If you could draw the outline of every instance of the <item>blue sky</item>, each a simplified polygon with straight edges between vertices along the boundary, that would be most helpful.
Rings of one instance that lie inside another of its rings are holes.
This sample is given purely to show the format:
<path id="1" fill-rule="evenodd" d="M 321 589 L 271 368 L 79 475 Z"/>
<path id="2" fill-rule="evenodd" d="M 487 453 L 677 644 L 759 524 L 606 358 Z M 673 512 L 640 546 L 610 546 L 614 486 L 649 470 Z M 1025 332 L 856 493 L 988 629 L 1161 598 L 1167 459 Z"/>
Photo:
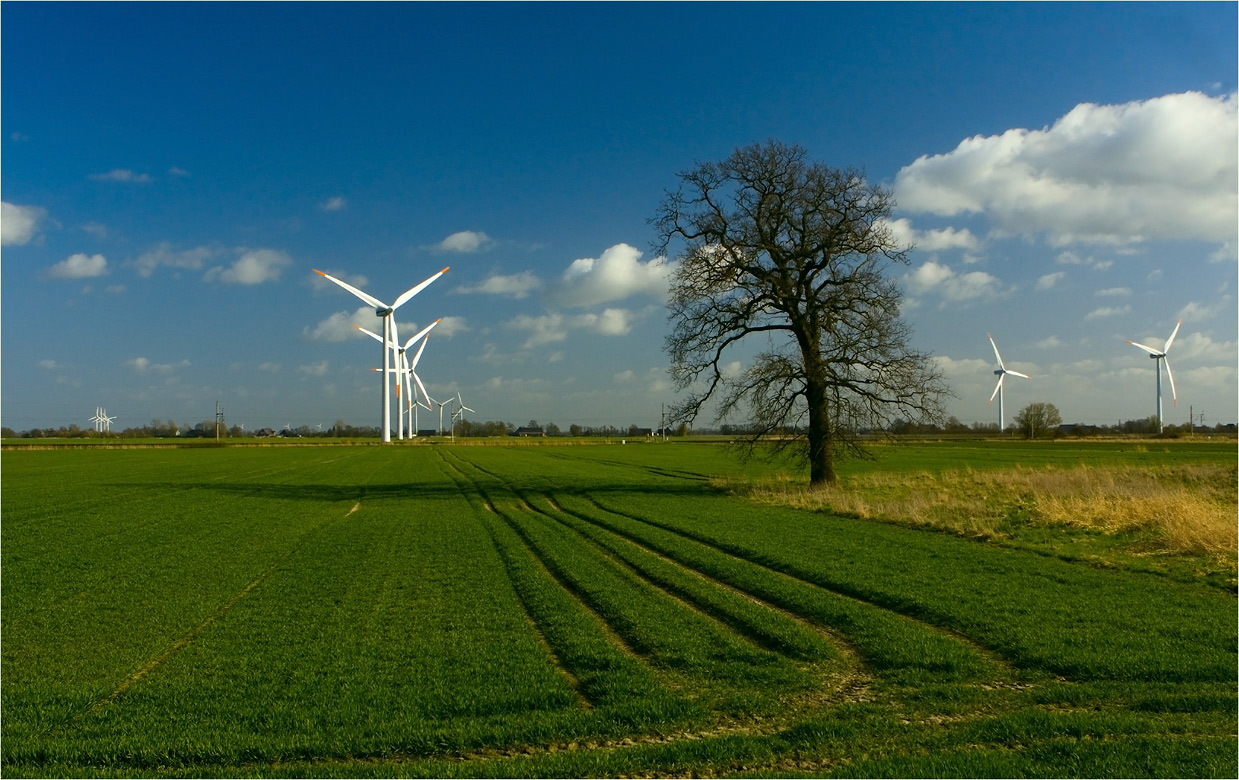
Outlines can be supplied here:
<path id="1" fill-rule="evenodd" d="M 379 423 L 378 346 L 349 325 L 378 326 L 372 310 L 311 272 L 323 269 L 387 301 L 444 267 L 452 269 L 396 313 L 403 334 L 439 318 L 418 370 L 433 397 L 460 394 L 480 419 L 652 426 L 674 393 L 666 375 L 664 278 L 676 259 L 655 257 L 650 219 L 677 172 L 767 137 L 801 145 L 819 162 L 860 168 L 895 192 L 894 230 L 917 246 L 900 277 L 916 346 L 934 353 L 955 392 L 948 411 L 965 422 L 994 420 L 992 332 L 1009 367 L 1032 375 L 1008 385 L 1008 416 L 1032 400 L 1053 402 L 1068 421 L 1106 424 L 1155 412 L 1153 361 L 1124 340 L 1160 345 L 1183 318 L 1170 355 L 1180 405 L 1166 404 L 1168 422 L 1185 422 L 1190 407 L 1211 423 L 1236 421 L 1237 413 L 1237 13 L 1235 3 L 1047 4 L 244 4 L 5 3 L 0 13 L 0 196 L 2 200 L 0 419 L 12 428 L 82 424 L 102 405 L 121 428 L 169 418 L 188 425 L 212 417 L 219 400 L 229 421 L 248 427 Z"/>

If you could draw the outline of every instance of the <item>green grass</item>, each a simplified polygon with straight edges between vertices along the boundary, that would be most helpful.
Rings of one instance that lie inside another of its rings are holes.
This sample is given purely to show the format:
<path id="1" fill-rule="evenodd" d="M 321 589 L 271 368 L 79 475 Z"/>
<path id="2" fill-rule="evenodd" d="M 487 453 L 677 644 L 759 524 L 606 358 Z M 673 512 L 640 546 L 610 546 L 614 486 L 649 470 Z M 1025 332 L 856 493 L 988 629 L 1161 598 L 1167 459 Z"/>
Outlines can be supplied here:
<path id="1" fill-rule="evenodd" d="M 7 451 L 3 455 L 4 512 L 0 601 L 0 768 L 5 776 L 564 776 L 653 774 L 905 776 L 1235 776 L 1235 593 L 1207 581 L 1149 573 L 1119 558 L 1104 564 L 884 522 L 753 503 L 712 486 L 711 478 L 776 477 L 784 465 L 737 461 L 719 445 L 611 445 L 574 447 L 329 447 Z M 1142 444 L 923 443 L 884 450 L 878 462 L 849 463 L 847 472 L 1005 468 L 1013 465 L 1234 463 L 1233 446 Z"/>

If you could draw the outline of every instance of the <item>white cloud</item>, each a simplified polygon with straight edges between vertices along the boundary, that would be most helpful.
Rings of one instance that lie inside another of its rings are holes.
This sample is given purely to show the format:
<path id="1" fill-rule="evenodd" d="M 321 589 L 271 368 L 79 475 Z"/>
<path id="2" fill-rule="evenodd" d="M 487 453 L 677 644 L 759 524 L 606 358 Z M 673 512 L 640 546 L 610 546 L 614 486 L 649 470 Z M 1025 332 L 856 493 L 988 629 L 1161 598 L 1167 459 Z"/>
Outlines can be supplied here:
<path id="1" fill-rule="evenodd" d="M 153 179 L 147 174 L 139 174 L 127 169 L 116 169 L 102 174 L 94 174 L 89 176 L 90 180 L 140 183 L 149 183 Z"/>
<path id="2" fill-rule="evenodd" d="M 61 367 L 59 365 L 54 359 L 45 359 L 39 361 L 39 366 L 47 370 L 55 370 Z"/>
<path id="3" fill-rule="evenodd" d="M 536 317 L 521 315 L 508 322 L 506 326 L 519 330 L 529 331 L 530 335 L 523 346 L 528 349 L 545 344 L 563 341 L 571 330 L 583 330 L 601 335 L 624 335 L 630 332 L 632 313 L 627 310 L 608 308 L 600 314 L 592 313 L 577 315 L 565 315 L 557 312 Z"/>
<path id="4" fill-rule="evenodd" d="M 624 299 L 634 295 L 643 294 L 661 300 L 665 299 L 674 264 L 660 256 L 642 264 L 640 251 L 629 245 L 621 243 L 613 246 L 604 251 L 599 258 L 584 258 L 575 260 L 564 272 L 551 292 L 551 298 L 561 305 L 585 307 Z"/>
<path id="5" fill-rule="evenodd" d="M 1131 295 L 1132 291 L 1130 288 L 1124 287 L 1113 287 L 1099 290 L 1094 293 L 1095 297 L 1121 297 Z"/>
<path id="6" fill-rule="evenodd" d="M 914 228 L 908 219 L 902 218 L 885 223 L 900 246 L 914 245 L 916 249 L 930 252 L 954 249 L 974 250 L 978 248 L 980 243 L 976 236 L 967 229 L 957 230 L 951 227 L 921 231 Z"/>
<path id="7" fill-rule="evenodd" d="M 630 382 L 636 376 L 632 370 L 625 370 L 625 371 L 617 373 L 613 376 L 613 381 L 616 383 L 621 383 Z"/>
<path id="8" fill-rule="evenodd" d="M 1034 344 L 1035 347 L 1045 349 L 1049 349 L 1061 347 L 1064 343 L 1055 334 L 1041 340 Z"/>
<path id="9" fill-rule="evenodd" d="M 320 377 L 326 375 L 328 371 L 328 361 L 324 360 L 319 363 L 299 366 L 299 371 L 306 376 Z"/>
<path id="10" fill-rule="evenodd" d="M 191 173 L 177 166 L 173 166 L 168 170 L 168 174 L 175 177 L 189 177 Z"/>
<path id="11" fill-rule="evenodd" d="M 1003 291 L 1001 281 L 987 272 L 975 271 L 961 274 L 953 271 L 949 266 L 930 260 L 902 278 L 914 294 L 937 294 L 943 298 L 943 306 L 950 302 L 961 302 L 986 297 L 1003 297 L 1010 291 Z"/>
<path id="12" fill-rule="evenodd" d="M 1195 331 L 1177 337 L 1169 354 L 1176 362 L 1186 360 L 1215 360 L 1235 362 L 1237 351 L 1235 342 L 1215 342 L 1208 335 Z M 1154 340 L 1140 342 L 1150 345 L 1165 343 L 1161 341 Z"/>
<path id="13" fill-rule="evenodd" d="M 68 279 L 88 278 L 108 275 L 107 261 L 103 255 L 97 254 L 89 256 L 83 253 L 77 253 L 62 261 L 51 266 L 46 273 L 49 278 Z"/>
<path id="14" fill-rule="evenodd" d="M 1087 321 L 1112 317 L 1129 313 L 1131 309 L 1130 305 L 1126 305 L 1119 307 L 1102 307 L 1095 309 L 1083 317 Z"/>
<path id="15" fill-rule="evenodd" d="M 47 213 L 45 209 L 31 206 L 22 206 L 0 201 L 0 245 L 8 246 L 13 245 L 25 245 L 33 239 L 37 231 L 38 223 L 45 218 Z"/>
<path id="16" fill-rule="evenodd" d="M 160 364 L 152 363 L 148 358 L 142 357 L 139 357 L 126 361 L 125 364 L 131 367 L 139 374 L 155 373 L 165 375 L 173 373 L 182 368 L 187 367 L 191 364 L 187 359 L 183 360 L 178 363 Z"/>
<path id="17" fill-rule="evenodd" d="M 355 325 L 376 332 L 376 327 L 381 329 L 381 323 L 376 323 L 375 309 L 369 306 L 361 306 L 351 313 L 346 311 L 337 312 L 322 320 L 312 328 L 307 327 L 303 329 L 303 337 L 310 342 L 339 342 L 354 338 L 370 338 L 356 330 Z"/>
<path id="18" fill-rule="evenodd" d="M 1217 303 L 1210 305 L 1192 301 L 1182 308 L 1178 314 L 1178 318 L 1194 322 L 1209 319 L 1225 311 L 1234 312 L 1233 298 L 1229 295 L 1224 295 Z"/>
<path id="19" fill-rule="evenodd" d="M 1117 105 L 1080 104 L 1050 127 L 1039 130 L 1012 129 L 999 136 L 968 138 L 947 154 L 922 157 L 899 171 L 894 190 L 901 210 L 949 216 L 972 213 L 987 214 L 999 231 L 1015 234 L 1045 233 L 1056 246 L 1080 241 L 1119 244 L 1155 239 L 1192 239 L 1218 243 L 1235 242 L 1239 211 L 1239 103 L 1235 94 L 1214 98 L 1195 91 Z"/>
<path id="20" fill-rule="evenodd" d="M 217 280 L 228 284 L 255 285 L 270 281 L 278 280 L 283 269 L 293 263 L 287 253 L 278 250 L 260 249 L 258 250 L 243 250 L 241 255 L 230 267 L 215 267 L 208 270 L 203 279 L 209 281 Z"/>
<path id="21" fill-rule="evenodd" d="M 477 285 L 457 287 L 453 292 L 468 294 L 475 293 L 501 295 L 517 299 L 526 298 L 530 292 L 542 285 L 536 274 L 526 271 L 513 275 L 493 275 Z"/>
<path id="22" fill-rule="evenodd" d="M 471 253 L 488 249 L 496 243 L 486 233 L 478 231 L 460 231 L 450 235 L 434 247 L 439 252 Z"/>
<path id="23" fill-rule="evenodd" d="M 347 199 L 343 197 L 337 196 L 329 199 L 320 205 L 320 208 L 324 211 L 331 212 L 343 210 L 347 207 Z"/>
<path id="24" fill-rule="evenodd" d="M 1065 276 L 1065 272 L 1055 272 L 1041 276 L 1036 283 L 1036 289 L 1040 291 L 1049 290 L 1056 286 L 1058 282 L 1062 280 Z"/>
<path id="25" fill-rule="evenodd" d="M 215 256 L 217 252 L 206 247 L 199 247 L 192 249 L 180 251 L 174 251 L 169 243 L 165 242 L 144 254 L 132 263 L 140 277 L 150 277 L 158 267 L 164 267 L 193 270 L 201 269 L 205 261 Z"/>
<path id="26" fill-rule="evenodd" d="M 446 316 L 439 319 L 439 323 L 432 332 L 435 336 L 449 339 L 459 333 L 467 332 L 470 330 L 464 317 L 456 316 Z"/>

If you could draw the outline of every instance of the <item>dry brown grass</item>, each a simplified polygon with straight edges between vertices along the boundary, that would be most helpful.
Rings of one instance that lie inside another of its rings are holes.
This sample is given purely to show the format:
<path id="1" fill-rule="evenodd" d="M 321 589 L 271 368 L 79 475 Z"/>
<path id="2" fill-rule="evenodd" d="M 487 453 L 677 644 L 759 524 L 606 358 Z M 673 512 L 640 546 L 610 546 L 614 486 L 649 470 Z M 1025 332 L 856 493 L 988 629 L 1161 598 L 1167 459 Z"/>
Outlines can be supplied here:
<path id="1" fill-rule="evenodd" d="M 720 483 L 759 502 L 947 529 L 966 536 L 1003 539 L 1017 525 L 1079 527 L 1111 534 L 1140 531 L 1156 540 L 1162 552 L 1197 554 L 1234 559 L 1239 546 L 1238 499 L 1235 470 L 1218 465 L 1163 467 L 1129 467 L 1019 468 L 998 470 L 868 474 L 847 479 L 835 487 L 811 491 L 786 479 L 751 483 Z"/>

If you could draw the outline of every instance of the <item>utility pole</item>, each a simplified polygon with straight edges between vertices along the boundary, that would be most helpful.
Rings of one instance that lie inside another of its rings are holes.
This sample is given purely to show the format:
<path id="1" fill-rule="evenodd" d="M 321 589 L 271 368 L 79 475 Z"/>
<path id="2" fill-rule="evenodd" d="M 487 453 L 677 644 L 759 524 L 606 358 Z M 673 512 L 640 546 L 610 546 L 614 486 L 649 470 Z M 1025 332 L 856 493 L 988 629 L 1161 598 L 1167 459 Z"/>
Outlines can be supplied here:
<path id="1" fill-rule="evenodd" d="M 666 439 L 666 428 L 665 407 L 665 403 L 661 404 L 660 417 L 660 428 L 662 441 L 665 443 Z"/>
<path id="2" fill-rule="evenodd" d="M 221 438 L 221 430 L 224 420 L 224 416 L 218 399 L 216 403 L 215 426 L 215 438 L 217 443 L 219 443 Z"/>

